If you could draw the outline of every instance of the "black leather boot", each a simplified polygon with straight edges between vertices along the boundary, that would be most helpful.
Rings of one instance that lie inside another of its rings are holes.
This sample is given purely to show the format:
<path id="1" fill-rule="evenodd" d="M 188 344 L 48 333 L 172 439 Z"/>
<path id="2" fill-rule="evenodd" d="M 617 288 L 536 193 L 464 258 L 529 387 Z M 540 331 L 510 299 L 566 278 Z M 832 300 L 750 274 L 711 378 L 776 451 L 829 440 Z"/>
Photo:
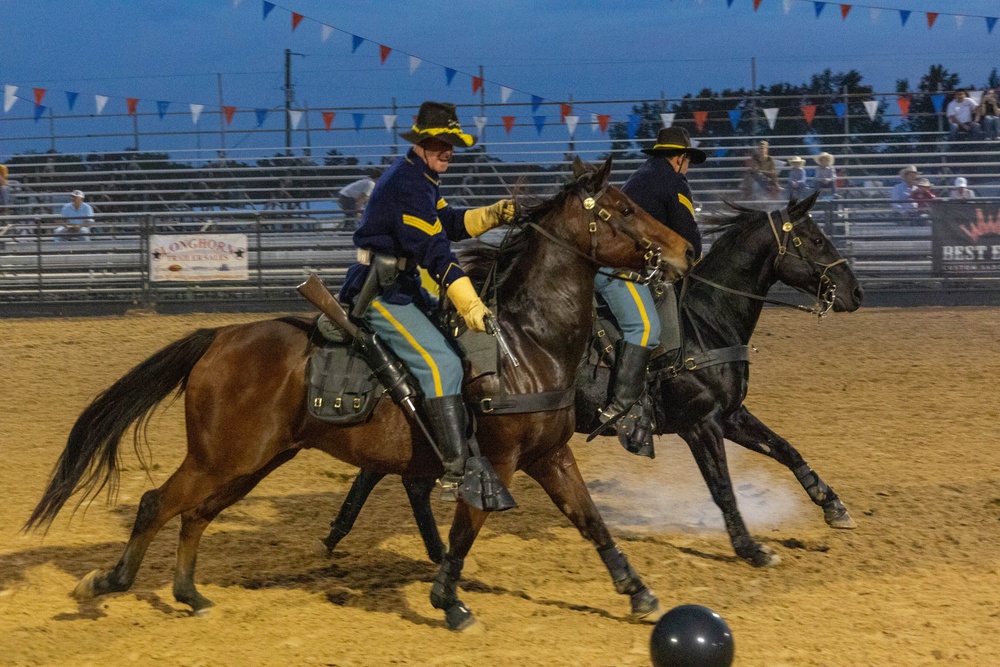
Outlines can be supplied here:
<path id="1" fill-rule="evenodd" d="M 622 341 L 617 356 L 613 376 L 610 383 L 613 389 L 610 403 L 601 411 L 600 422 L 606 423 L 624 414 L 638 401 L 646 387 L 647 373 L 647 367 L 653 350 L 637 345 Z"/>

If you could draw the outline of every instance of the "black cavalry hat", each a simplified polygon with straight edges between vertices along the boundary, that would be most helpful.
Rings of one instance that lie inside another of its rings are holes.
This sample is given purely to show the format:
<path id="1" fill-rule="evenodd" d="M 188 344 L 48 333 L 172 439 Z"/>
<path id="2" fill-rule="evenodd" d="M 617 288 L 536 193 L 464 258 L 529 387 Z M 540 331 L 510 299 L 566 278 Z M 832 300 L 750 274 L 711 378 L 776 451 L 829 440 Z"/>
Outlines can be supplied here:
<path id="1" fill-rule="evenodd" d="M 415 145 L 426 139 L 435 138 L 444 141 L 457 147 L 467 148 L 473 146 L 477 140 L 475 136 L 464 133 L 459 124 L 454 104 L 426 101 L 420 107 L 415 124 L 410 131 L 404 132 L 399 136 Z"/>
<path id="2" fill-rule="evenodd" d="M 657 135 L 656 142 L 653 147 L 641 150 L 644 153 L 652 156 L 682 152 L 689 156 L 691 164 L 702 164 L 707 158 L 705 151 L 692 147 L 688 132 L 684 128 L 678 127 L 661 128 Z"/>

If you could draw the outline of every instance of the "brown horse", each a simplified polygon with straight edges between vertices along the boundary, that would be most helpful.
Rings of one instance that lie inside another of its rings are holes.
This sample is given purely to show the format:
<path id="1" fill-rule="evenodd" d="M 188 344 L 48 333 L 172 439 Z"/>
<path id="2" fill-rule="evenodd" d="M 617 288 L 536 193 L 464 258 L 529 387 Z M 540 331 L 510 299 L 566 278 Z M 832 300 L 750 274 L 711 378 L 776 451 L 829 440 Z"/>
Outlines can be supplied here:
<path id="1" fill-rule="evenodd" d="M 75 423 L 47 490 L 25 526 L 48 525 L 73 493 L 84 490 L 83 499 L 117 483 L 118 441 L 135 422 L 136 438 L 156 406 L 175 389 L 185 393 L 188 454 L 165 484 L 143 495 L 129 542 L 114 569 L 87 574 L 73 593 L 80 599 L 129 589 L 152 538 L 167 521 L 180 513 L 182 520 L 173 591 L 176 599 L 198 611 L 213 604 L 197 591 L 193 577 L 199 538 L 218 513 L 247 494 L 262 478 L 306 448 L 317 448 L 353 465 L 396 475 L 435 477 L 441 474 L 440 461 L 402 410 L 389 401 L 381 401 L 369 421 L 351 426 L 334 426 L 311 417 L 305 407 L 306 378 L 313 319 L 288 318 L 196 331 L 142 362 L 96 398 Z M 508 395 L 570 390 L 589 335 L 593 284 L 598 265 L 641 270 L 652 260 L 673 275 L 689 269 L 694 253 L 687 242 L 634 205 L 621 191 L 608 185 L 611 159 L 597 170 L 575 162 L 575 179 L 553 198 L 527 210 L 527 220 L 516 241 L 494 258 L 501 269 L 498 321 L 521 363 L 518 368 L 504 366 L 503 388 Z M 591 499 L 567 443 L 574 430 L 573 405 L 562 409 L 524 414 L 482 415 L 477 426 L 480 447 L 506 485 L 520 468 L 537 481 L 584 536 L 595 545 L 610 572 L 617 591 L 629 595 L 635 617 L 654 617 L 659 605 L 617 547 Z M 430 593 L 433 607 L 444 610 L 448 627 L 460 631 L 476 621 L 455 593 L 462 564 L 488 514 L 459 503 L 450 536 L 450 547 Z M 476 399 L 499 390 L 494 375 L 467 387 L 467 397 Z"/>

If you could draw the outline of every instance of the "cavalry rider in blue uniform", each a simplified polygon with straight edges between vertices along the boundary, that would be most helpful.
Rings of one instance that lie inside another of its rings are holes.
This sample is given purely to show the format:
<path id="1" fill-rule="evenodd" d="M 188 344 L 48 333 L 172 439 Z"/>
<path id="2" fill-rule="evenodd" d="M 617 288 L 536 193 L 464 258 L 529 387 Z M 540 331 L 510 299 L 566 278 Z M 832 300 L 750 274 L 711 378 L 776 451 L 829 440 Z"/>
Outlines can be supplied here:
<path id="1" fill-rule="evenodd" d="M 461 131 L 454 105 L 429 101 L 422 103 L 414 127 L 400 136 L 414 144 L 407 154 L 391 165 L 377 181 L 353 240 L 358 249 L 358 263 L 349 269 L 341 294 L 342 300 L 354 303 L 353 317 L 363 317 L 375 334 L 404 361 L 425 395 L 423 406 L 445 470 L 441 482 L 444 498 L 455 501 L 463 475 L 468 452 L 469 418 L 462 395 L 463 371 L 461 361 L 446 339 L 425 314 L 433 304 L 421 284 L 420 268 L 424 269 L 452 302 L 470 330 L 485 331 L 484 319 L 489 313 L 451 249 L 451 242 L 475 237 L 514 217 L 514 203 L 505 199 L 483 208 L 461 209 L 450 206 L 441 196 L 439 175 L 447 170 L 456 147 L 471 148 L 477 138 Z M 388 260 L 392 279 L 378 281 L 378 291 L 365 295 L 366 276 Z"/>
<path id="2" fill-rule="evenodd" d="M 685 175 L 690 164 L 702 164 L 707 156 L 704 151 L 692 147 L 689 135 L 683 128 L 673 127 L 660 129 L 654 147 L 641 151 L 651 157 L 628 179 L 622 189 L 634 202 L 662 223 L 688 240 L 700 258 L 702 243 L 701 234 L 695 221 L 691 191 Z M 628 410 L 639 399 L 646 384 L 646 369 L 653 351 L 660 343 L 661 325 L 649 286 L 598 274 L 594 287 L 610 308 L 622 331 L 623 340 L 618 352 L 611 380 L 612 386 L 612 400 L 601 413 L 600 420 L 605 423 Z M 677 321 L 666 325 L 677 327 Z"/>

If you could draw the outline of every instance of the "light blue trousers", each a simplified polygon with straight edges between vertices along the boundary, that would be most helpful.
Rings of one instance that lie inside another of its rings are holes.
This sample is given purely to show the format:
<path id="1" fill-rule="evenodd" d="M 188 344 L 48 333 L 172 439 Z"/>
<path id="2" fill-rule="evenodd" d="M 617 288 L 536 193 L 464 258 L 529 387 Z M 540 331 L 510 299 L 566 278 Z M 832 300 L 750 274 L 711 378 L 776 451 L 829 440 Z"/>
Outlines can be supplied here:
<path id="1" fill-rule="evenodd" d="M 595 280 L 595 289 L 607 303 L 622 330 L 623 338 L 626 342 L 651 349 L 658 347 L 660 340 L 661 326 L 652 295 L 649 287 L 637 283 L 615 279 L 599 273 Z"/>

